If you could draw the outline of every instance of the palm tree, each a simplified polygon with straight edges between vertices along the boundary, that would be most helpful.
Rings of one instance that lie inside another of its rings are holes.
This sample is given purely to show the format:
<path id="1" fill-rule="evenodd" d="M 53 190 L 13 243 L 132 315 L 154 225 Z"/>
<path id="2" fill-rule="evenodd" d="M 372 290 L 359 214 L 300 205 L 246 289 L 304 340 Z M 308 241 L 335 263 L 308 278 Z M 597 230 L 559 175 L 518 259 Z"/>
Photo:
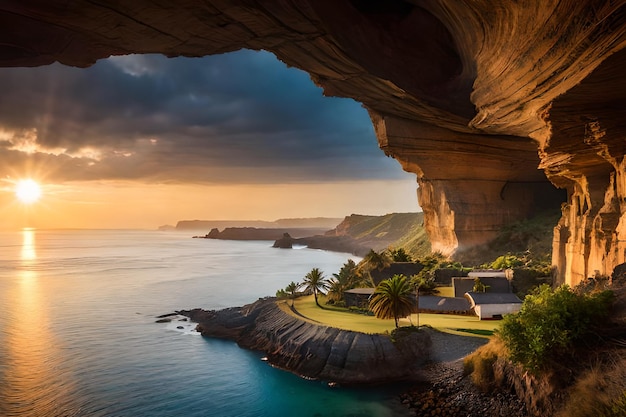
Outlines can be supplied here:
<path id="1" fill-rule="evenodd" d="M 361 278 L 358 274 L 358 269 L 357 265 L 354 260 L 348 259 L 347 263 L 344 263 L 342 267 L 338 273 L 333 273 L 333 278 L 339 281 L 348 287 L 347 289 L 353 288 L 358 285 Z"/>
<path id="2" fill-rule="evenodd" d="M 337 303 L 343 299 L 345 291 L 356 287 L 361 284 L 362 278 L 358 275 L 356 263 L 350 258 L 342 267 L 338 273 L 333 273 L 333 277 L 328 280 L 327 293 L 329 300 Z"/>
<path id="3" fill-rule="evenodd" d="M 390 248 L 388 251 L 390 255 L 394 262 L 413 262 L 413 259 L 410 254 L 407 253 L 404 248 L 400 248 L 396 249 Z"/>
<path id="4" fill-rule="evenodd" d="M 371 249 L 365 256 L 360 263 L 360 267 L 369 270 L 378 269 L 376 270 L 381 270 L 389 266 L 393 261 L 389 253 L 386 251 L 377 252 Z"/>
<path id="5" fill-rule="evenodd" d="M 393 261 L 391 257 L 387 251 L 376 252 L 372 248 L 365 256 L 359 264 L 358 267 L 358 271 L 361 275 L 369 278 L 372 283 L 372 286 L 375 286 L 374 281 L 371 275 L 371 271 L 376 270 L 381 271 L 386 268 L 390 266 Z"/>
<path id="6" fill-rule="evenodd" d="M 396 328 L 398 328 L 398 319 L 411 314 L 414 308 L 412 296 L 412 289 L 405 275 L 395 275 L 390 278 L 382 281 L 376 288 L 369 302 L 369 306 L 377 318 L 385 319 L 394 318 Z"/>
<path id="7" fill-rule="evenodd" d="M 307 291 L 313 292 L 315 300 L 316 305 L 321 308 L 322 308 L 318 301 L 318 292 L 323 294 L 323 291 L 328 288 L 328 282 L 324 277 L 322 272 L 318 268 L 314 268 L 308 273 L 307 273 L 302 283 L 302 287 Z"/>
<path id="8" fill-rule="evenodd" d="M 328 288 L 327 294 L 328 300 L 336 303 L 342 300 L 344 291 L 347 290 L 345 283 L 340 280 L 336 278 L 331 278 L 328 282 L 327 290 Z M 335 276 L 338 274 L 332 274 Z"/>
<path id="9" fill-rule="evenodd" d="M 417 327 L 419 328 L 420 324 L 419 307 L 419 302 L 420 290 L 428 288 L 430 286 L 428 277 L 424 274 L 419 274 L 411 276 L 410 281 L 410 285 L 412 285 L 415 290 L 416 307 L 417 321 Z"/>
<path id="10" fill-rule="evenodd" d="M 293 309 L 294 304 L 294 300 L 296 296 L 297 291 L 300 286 L 300 284 L 298 284 L 292 281 L 292 282 L 285 287 L 285 291 L 288 295 L 291 300 L 291 308 Z"/>

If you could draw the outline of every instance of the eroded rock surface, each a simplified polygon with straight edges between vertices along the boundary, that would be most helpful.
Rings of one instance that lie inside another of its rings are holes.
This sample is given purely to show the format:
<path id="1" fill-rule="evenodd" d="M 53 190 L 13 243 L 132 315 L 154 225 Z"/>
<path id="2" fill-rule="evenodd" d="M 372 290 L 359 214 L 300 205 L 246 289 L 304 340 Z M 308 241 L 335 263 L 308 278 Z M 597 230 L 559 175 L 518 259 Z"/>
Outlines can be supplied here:
<path id="1" fill-rule="evenodd" d="M 529 217 L 543 205 L 553 206 L 563 203 L 563 216 L 555 232 L 553 259 L 561 281 L 573 284 L 595 273 L 609 275 L 615 265 L 626 261 L 626 188 L 624 163 L 626 127 L 623 106 L 626 94 L 626 1 L 562 0 L 479 1 L 439 0 L 418 1 L 322 0 L 271 1 L 267 0 L 179 0 L 117 2 L 53 1 L 5 1 L 0 6 L 0 66 L 32 66 L 58 62 L 83 67 L 110 55 L 134 53 L 162 53 L 169 56 L 203 56 L 245 48 L 270 50 L 287 64 L 306 70 L 326 94 L 354 98 L 369 110 L 382 149 L 417 175 L 418 195 L 434 250 L 449 254 L 489 241 L 503 224 Z"/>
<path id="2" fill-rule="evenodd" d="M 419 380 L 424 363 L 429 362 L 431 350 L 431 340 L 427 331 L 409 332 L 397 337 L 394 342 L 386 335 L 372 335 L 322 326 L 298 319 L 280 309 L 274 299 L 263 299 L 247 306 L 216 311 L 195 310 L 180 312 L 199 323 L 197 328 L 204 336 L 226 338 L 236 341 L 241 347 L 264 352 L 272 365 L 295 373 L 304 377 L 345 384 L 375 384 L 403 380 Z"/>

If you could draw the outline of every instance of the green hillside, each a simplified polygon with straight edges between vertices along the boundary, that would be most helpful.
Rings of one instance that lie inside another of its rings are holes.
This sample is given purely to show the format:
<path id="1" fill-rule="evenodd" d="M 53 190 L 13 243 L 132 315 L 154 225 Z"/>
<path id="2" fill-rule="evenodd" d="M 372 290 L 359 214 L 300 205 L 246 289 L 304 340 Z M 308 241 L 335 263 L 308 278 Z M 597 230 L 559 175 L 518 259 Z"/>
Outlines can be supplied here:
<path id="1" fill-rule="evenodd" d="M 430 244 L 423 225 L 423 213 L 395 213 L 379 216 L 358 215 L 354 214 L 348 216 L 334 229 L 326 234 L 333 236 L 346 236 L 352 238 L 361 246 L 379 251 L 390 247 L 395 248 L 403 248 L 414 257 L 421 257 L 430 253 Z"/>
<path id="2" fill-rule="evenodd" d="M 354 245 L 360 248 L 359 253 L 372 249 L 379 251 L 389 248 L 402 248 L 415 258 L 423 258 L 431 253 L 431 246 L 423 224 L 424 218 L 423 213 L 394 213 L 381 216 L 374 216 L 353 214 L 347 217 L 334 229 L 326 233 L 326 236 L 337 236 L 351 239 Z M 549 264 L 551 255 L 552 238 L 553 228 L 557 224 L 560 214 L 559 210 L 553 210 L 540 213 L 531 219 L 522 220 L 504 227 L 492 242 L 456 254 L 453 259 L 467 265 L 476 266 L 493 261 L 500 256 L 509 253 L 522 256 Z"/>
<path id="3" fill-rule="evenodd" d="M 543 211 L 532 218 L 519 221 L 504 227 L 492 242 L 456 254 L 455 259 L 466 265 L 477 265 L 487 262 L 491 262 L 499 256 L 509 253 L 549 263 L 552 253 L 553 229 L 557 224 L 561 215 L 559 209 Z"/>

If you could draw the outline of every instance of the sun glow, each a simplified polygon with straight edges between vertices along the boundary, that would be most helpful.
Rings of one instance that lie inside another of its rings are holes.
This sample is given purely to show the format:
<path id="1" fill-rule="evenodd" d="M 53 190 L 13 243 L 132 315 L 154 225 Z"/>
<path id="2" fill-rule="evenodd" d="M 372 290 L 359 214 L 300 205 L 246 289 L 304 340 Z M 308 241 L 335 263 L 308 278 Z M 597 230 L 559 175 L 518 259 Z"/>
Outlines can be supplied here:
<path id="1" fill-rule="evenodd" d="M 25 204 L 31 204 L 39 200 L 41 196 L 41 189 L 38 183 L 31 179 L 27 179 L 18 181 L 15 187 L 15 192 L 17 199 L 21 202 Z"/>

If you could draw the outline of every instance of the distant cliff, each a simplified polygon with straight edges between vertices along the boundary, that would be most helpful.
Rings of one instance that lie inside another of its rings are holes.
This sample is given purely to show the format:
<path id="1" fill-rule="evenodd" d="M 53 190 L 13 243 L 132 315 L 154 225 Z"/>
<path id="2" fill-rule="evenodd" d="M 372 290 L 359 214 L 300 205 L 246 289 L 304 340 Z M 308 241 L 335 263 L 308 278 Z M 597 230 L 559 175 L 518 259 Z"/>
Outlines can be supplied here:
<path id="1" fill-rule="evenodd" d="M 230 227 L 220 231 L 216 228 L 211 229 L 209 233 L 203 236 L 194 236 L 196 237 L 225 240 L 276 240 L 282 237 L 287 233 L 291 236 L 298 237 L 310 236 L 315 234 L 324 233 L 326 229 L 312 228 L 266 228 L 244 227 Z"/>
<path id="2" fill-rule="evenodd" d="M 180 220 L 176 225 L 176 230 L 204 230 L 207 232 L 215 228 L 219 229 L 232 228 L 275 228 L 286 229 L 290 228 L 309 229 L 317 229 L 328 230 L 333 228 L 341 222 L 342 218 L 337 218 L 315 217 L 316 218 L 294 218 L 278 219 L 274 221 L 250 220 Z"/>
<path id="3" fill-rule="evenodd" d="M 402 248 L 415 257 L 421 257 L 430 253 L 430 244 L 423 225 L 423 213 L 393 213 L 381 216 L 361 215 L 355 214 L 345 217 L 343 221 L 334 228 L 323 235 L 318 235 L 301 238 L 292 235 L 283 237 L 275 242 L 274 247 L 290 247 L 294 244 L 305 245 L 310 248 L 352 253 L 361 256 L 372 250 L 380 251 L 389 247 Z"/>
<path id="4" fill-rule="evenodd" d="M 420 370 L 430 358 L 432 342 L 428 331 L 412 332 L 401 332 L 392 339 L 387 335 L 361 333 L 316 325 L 296 318 L 281 310 L 276 304 L 275 299 L 261 299 L 247 306 L 216 311 L 195 310 L 178 312 L 198 323 L 197 328 L 204 336 L 226 338 L 236 341 L 240 347 L 264 352 L 270 364 L 304 377 L 343 384 L 376 384 L 402 380 L 414 380 L 420 377 Z"/>

